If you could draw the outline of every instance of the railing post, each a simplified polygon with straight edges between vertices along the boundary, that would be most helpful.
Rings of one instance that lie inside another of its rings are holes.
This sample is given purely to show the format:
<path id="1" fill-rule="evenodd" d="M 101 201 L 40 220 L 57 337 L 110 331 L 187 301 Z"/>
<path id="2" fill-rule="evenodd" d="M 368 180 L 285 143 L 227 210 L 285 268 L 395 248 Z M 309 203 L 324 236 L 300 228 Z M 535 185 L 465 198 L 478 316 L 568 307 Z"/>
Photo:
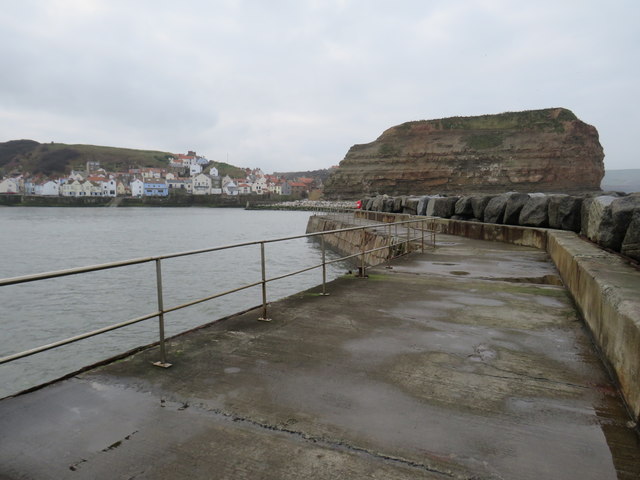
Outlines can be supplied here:
<path id="1" fill-rule="evenodd" d="M 360 262 L 359 273 L 358 278 L 367 278 L 366 271 L 365 263 L 366 241 L 366 227 L 363 227 L 362 231 L 361 252 L 361 257 Z"/>
<path id="2" fill-rule="evenodd" d="M 156 366 L 167 368 L 173 364 L 167 362 L 166 353 L 164 323 L 164 313 L 162 285 L 161 260 L 156 258 L 156 261 L 157 299 L 159 314 L 159 331 L 160 361 L 152 363 Z"/>
<path id="3" fill-rule="evenodd" d="M 326 296 L 330 295 L 326 292 L 326 255 L 325 240 L 325 236 L 321 235 L 322 261 L 322 291 L 321 296 Z"/>
<path id="4" fill-rule="evenodd" d="M 391 232 L 391 224 L 388 224 L 387 230 L 388 236 L 388 251 L 387 264 L 386 268 L 388 269 L 392 269 L 391 264 L 391 259 L 393 255 L 393 251 L 392 248 L 393 244 Z"/>
<path id="5" fill-rule="evenodd" d="M 425 225 L 425 221 L 423 220 L 422 219 L 420 229 L 421 227 L 421 253 L 424 253 L 425 237 L 425 229 L 424 231 Z"/>
<path id="6" fill-rule="evenodd" d="M 406 242 L 405 253 L 409 253 L 410 237 L 410 225 L 408 222 L 406 225 L 407 229 L 406 236 Z"/>
<path id="7" fill-rule="evenodd" d="M 267 305 L 266 282 L 266 270 L 265 253 L 265 249 L 264 242 L 260 242 L 261 254 L 261 258 L 262 286 L 262 316 L 258 320 L 267 322 L 271 321 L 267 314 Z"/>

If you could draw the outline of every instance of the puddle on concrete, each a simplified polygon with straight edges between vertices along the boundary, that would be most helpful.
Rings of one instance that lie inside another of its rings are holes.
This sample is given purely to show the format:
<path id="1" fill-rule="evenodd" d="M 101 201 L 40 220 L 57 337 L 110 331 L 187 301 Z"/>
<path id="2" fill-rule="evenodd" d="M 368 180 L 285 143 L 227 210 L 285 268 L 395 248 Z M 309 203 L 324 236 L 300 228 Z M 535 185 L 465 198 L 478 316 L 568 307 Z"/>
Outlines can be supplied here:
<path id="1" fill-rule="evenodd" d="M 469 272 L 465 271 L 451 271 L 448 273 L 455 275 L 469 275 Z"/>

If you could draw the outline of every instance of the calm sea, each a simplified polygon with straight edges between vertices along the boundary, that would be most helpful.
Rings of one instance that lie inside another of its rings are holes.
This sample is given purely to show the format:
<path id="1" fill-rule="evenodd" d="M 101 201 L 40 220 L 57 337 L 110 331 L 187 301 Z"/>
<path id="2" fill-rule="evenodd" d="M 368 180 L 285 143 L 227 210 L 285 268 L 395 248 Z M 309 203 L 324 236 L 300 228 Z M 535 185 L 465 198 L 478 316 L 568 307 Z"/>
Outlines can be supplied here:
<path id="1" fill-rule="evenodd" d="M 249 211 L 238 209 L 189 208 L 0 208 L 0 243 L 1 249 L 0 278 L 4 278 L 252 241 L 304 234 L 309 212 Z M 145 264 L 0 288 L 0 357 L 157 311 L 157 301 L 154 263 Z M 158 336 L 157 320 L 151 320 L 0 366 L 0 398 L 59 377 L 82 367 L 136 347 L 156 341 Z M 167 260 L 162 263 L 164 302 L 166 308 L 258 281 L 261 277 L 259 246 L 253 246 Z M 256 287 L 169 314 L 165 318 L 167 335 L 172 335 L 215 320 L 261 303 L 261 289 Z M 317 243 L 304 239 L 266 244 L 267 276 L 272 277 L 318 264 L 322 256 Z M 322 278 L 320 268 L 307 273 L 268 284 L 268 300 L 272 301 L 319 284 Z M 335 264 L 328 268 L 328 278 L 334 278 L 343 273 L 347 267 Z"/>

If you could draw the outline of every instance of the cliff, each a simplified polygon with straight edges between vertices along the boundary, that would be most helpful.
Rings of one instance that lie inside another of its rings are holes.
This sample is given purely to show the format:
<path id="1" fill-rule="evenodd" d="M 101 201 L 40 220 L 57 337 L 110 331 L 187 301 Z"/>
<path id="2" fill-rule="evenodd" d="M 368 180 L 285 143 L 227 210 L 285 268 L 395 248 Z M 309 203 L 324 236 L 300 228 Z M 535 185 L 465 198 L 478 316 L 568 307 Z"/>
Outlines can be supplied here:
<path id="1" fill-rule="evenodd" d="M 393 195 L 449 193 L 494 193 L 508 191 L 574 192 L 599 190 L 604 171 L 603 159 L 604 155 L 595 127 L 582 122 L 569 110 L 562 108 L 540 110 L 409 122 L 390 128 L 372 143 L 353 146 L 325 185 L 325 195 L 329 198 L 356 198 L 377 193 Z"/>

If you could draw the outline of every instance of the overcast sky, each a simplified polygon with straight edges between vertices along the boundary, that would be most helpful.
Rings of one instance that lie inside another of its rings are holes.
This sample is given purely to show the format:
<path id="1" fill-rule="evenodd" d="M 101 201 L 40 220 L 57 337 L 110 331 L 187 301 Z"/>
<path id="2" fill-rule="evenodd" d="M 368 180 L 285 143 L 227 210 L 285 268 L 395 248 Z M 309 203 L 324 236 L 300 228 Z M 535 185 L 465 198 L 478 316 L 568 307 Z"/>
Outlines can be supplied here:
<path id="1" fill-rule="evenodd" d="M 178 152 L 194 150 L 212 160 L 225 161 L 244 167 L 260 167 L 267 172 L 315 169 L 337 165 L 351 145 L 374 141 L 385 129 L 406 121 L 563 106 L 572 110 L 581 120 L 598 127 L 607 169 L 640 168 L 637 143 L 640 130 L 640 1 L 540 0 L 147 0 L 0 0 L 0 141 L 27 138 L 37 141 L 104 145 Z"/>

